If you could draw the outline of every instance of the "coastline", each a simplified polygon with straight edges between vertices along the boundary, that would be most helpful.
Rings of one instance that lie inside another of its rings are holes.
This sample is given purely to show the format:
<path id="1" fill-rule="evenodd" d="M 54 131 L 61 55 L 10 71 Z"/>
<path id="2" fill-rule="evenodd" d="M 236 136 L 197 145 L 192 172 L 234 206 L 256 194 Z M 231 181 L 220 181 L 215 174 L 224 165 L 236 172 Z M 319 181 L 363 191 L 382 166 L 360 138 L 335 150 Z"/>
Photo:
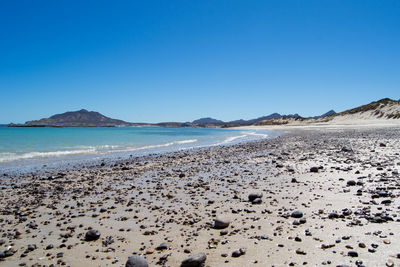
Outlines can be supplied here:
<path id="1" fill-rule="evenodd" d="M 399 264 L 397 239 L 400 234 L 398 227 L 399 188 L 397 184 L 400 166 L 398 152 L 400 148 L 400 127 L 285 127 L 267 128 L 284 131 L 276 138 L 233 145 L 208 147 L 111 161 L 53 173 L 34 174 L 23 177 L 7 177 L 13 182 L 11 187 L 3 187 L 1 191 L 2 232 L 6 234 L 0 251 L 12 244 L 13 255 L 4 259 L 3 263 L 11 265 L 64 263 L 70 266 L 124 265 L 128 257 L 135 252 L 145 257 L 150 265 L 178 266 L 190 253 L 203 252 L 207 254 L 206 266 L 286 266 L 290 264 L 310 266 L 352 264 L 361 259 L 365 266 L 384 266 L 389 263 Z M 213 228 L 215 215 L 224 215 L 231 220 L 226 233 Z M 99 230 L 101 234 L 100 240 L 89 242 L 82 240 L 89 227 Z M 262 204 L 251 204 L 247 199 L 251 192 L 263 192 Z M 290 216 L 296 210 L 302 211 L 305 222 Z M 244 247 L 246 254 L 232 258 L 232 252 Z M 37 248 L 22 257 L 29 244 L 35 244 Z M 167 249 L 156 250 L 161 243 L 167 243 Z M 372 220 L 380 218 L 387 220 L 377 223 Z M 317 171 L 310 172 L 312 167 L 317 167 Z"/>
<path id="2" fill-rule="evenodd" d="M 195 137 L 188 136 L 185 140 L 178 136 L 176 140 L 165 141 L 161 143 L 146 144 L 134 146 L 102 145 L 99 147 L 87 145 L 83 147 L 79 146 L 71 150 L 31 152 L 20 155 L 15 155 L 15 159 L 11 159 L 8 161 L 2 161 L 5 159 L 0 158 L 0 177 L 4 174 L 9 174 L 21 176 L 27 173 L 36 173 L 65 171 L 71 169 L 80 168 L 83 166 L 94 166 L 104 162 L 116 162 L 133 158 L 138 159 L 143 158 L 149 155 L 161 155 L 181 151 L 195 151 L 198 149 L 217 146 L 227 146 L 236 144 L 249 142 L 266 138 L 273 138 L 281 133 L 277 131 L 251 130 L 240 131 L 237 129 L 232 129 L 231 134 L 226 136 L 219 137 L 215 136 L 208 138 L 199 140 Z M 2 153 L 6 155 L 12 153 Z"/>

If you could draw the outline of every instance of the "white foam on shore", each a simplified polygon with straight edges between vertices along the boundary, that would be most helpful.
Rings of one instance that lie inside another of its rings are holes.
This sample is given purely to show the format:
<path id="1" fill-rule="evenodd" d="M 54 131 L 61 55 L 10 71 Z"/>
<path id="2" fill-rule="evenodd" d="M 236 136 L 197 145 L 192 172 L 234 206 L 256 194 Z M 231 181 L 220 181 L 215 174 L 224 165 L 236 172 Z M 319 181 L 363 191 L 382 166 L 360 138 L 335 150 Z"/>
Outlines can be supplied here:
<path id="1" fill-rule="evenodd" d="M 20 154 L 18 153 L 12 153 L 6 152 L 0 153 L 0 163 L 6 163 L 18 161 L 23 160 L 38 159 L 43 158 L 57 158 L 65 156 L 83 155 L 98 154 L 103 154 L 123 152 L 133 152 L 138 151 L 149 150 L 173 146 L 177 146 L 194 143 L 199 141 L 196 139 L 190 139 L 184 140 L 170 142 L 162 144 L 149 145 L 140 147 L 123 147 L 116 145 L 100 145 L 95 147 L 89 146 L 84 146 L 72 148 L 69 150 L 56 151 L 42 152 L 29 152 Z M 188 149 L 193 148 L 215 146 L 222 145 L 248 140 L 252 136 L 256 136 L 261 138 L 259 139 L 263 139 L 269 136 L 266 134 L 254 132 L 241 132 L 241 134 L 236 136 L 232 136 L 228 137 L 221 142 L 207 145 L 206 144 L 202 145 L 188 147 L 186 146 L 181 147 L 181 149 Z"/>
<path id="2" fill-rule="evenodd" d="M 194 143 L 198 141 L 197 139 L 191 139 L 185 140 L 171 142 L 163 144 L 145 146 L 141 147 L 134 147 L 120 148 L 120 146 L 110 145 L 103 145 L 96 147 L 85 147 L 85 149 L 77 149 L 60 151 L 40 152 L 29 152 L 21 154 L 13 153 L 6 152 L 0 153 L 0 163 L 13 162 L 13 161 L 34 159 L 37 158 L 49 158 L 67 156 L 78 155 L 91 154 L 102 153 L 125 152 L 136 151 L 150 149 L 158 148 L 191 143 Z"/>
<path id="3" fill-rule="evenodd" d="M 93 149 L 77 150 L 62 151 L 46 152 L 30 152 L 22 154 L 10 153 L 0 153 L 0 163 L 13 161 L 20 160 L 36 158 L 55 157 L 70 155 L 87 154 L 96 152 L 96 149 L 92 148 Z"/>
<path id="4" fill-rule="evenodd" d="M 227 144 L 231 143 L 236 140 L 241 139 L 248 138 L 246 137 L 253 136 L 260 136 L 262 140 L 263 139 L 269 137 L 267 136 L 269 135 L 260 133 L 252 132 L 246 132 L 246 133 L 242 135 L 229 137 L 225 139 L 225 140 L 220 143 L 216 144 L 219 145 Z"/>

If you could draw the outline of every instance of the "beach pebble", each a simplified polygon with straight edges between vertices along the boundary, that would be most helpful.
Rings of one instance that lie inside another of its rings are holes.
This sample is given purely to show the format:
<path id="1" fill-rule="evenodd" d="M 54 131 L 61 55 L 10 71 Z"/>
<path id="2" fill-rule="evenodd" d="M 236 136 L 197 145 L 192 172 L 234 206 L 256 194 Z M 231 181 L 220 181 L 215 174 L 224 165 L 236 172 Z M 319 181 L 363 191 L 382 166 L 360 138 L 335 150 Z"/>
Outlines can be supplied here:
<path id="1" fill-rule="evenodd" d="M 335 212 L 333 212 L 329 214 L 328 217 L 330 219 L 334 219 L 339 218 L 339 214 Z"/>
<path id="2" fill-rule="evenodd" d="M 263 193 L 261 192 L 253 192 L 254 193 L 250 193 L 248 196 L 248 200 L 251 202 L 252 202 L 256 199 L 261 199 L 263 195 Z"/>
<path id="3" fill-rule="evenodd" d="M 302 218 L 303 216 L 303 212 L 299 210 L 295 210 L 297 211 L 292 212 L 291 217 L 296 218 Z"/>
<path id="4" fill-rule="evenodd" d="M 347 186 L 355 186 L 356 185 L 356 181 L 352 180 L 348 180 L 350 181 L 347 181 Z"/>
<path id="5" fill-rule="evenodd" d="M 348 256 L 353 257 L 358 257 L 358 253 L 355 251 L 349 251 L 348 254 Z"/>
<path id="6" fill-rule="evenodd" d="M 236 258 L 241 256 L 242 255 L 240 251 L 238 250 L 236 250 L 232 252 L 232 257 L 235 257 Z"/>
<path id="7" fill-rule="evenodd" d="M 182 267 L 199 267 L 203 266 L 206 260 L 206 254 L 202 252 L 200 253 L 194 254 L 182 261 L 181 266 Z"/>
<path id="8" fill-rule="evenodd" d="M 98 230 L 89 230 L 85 235 L 85 240 L 88 241 L 94 241 L 99 239 L 101 234 L 100 233 Z"/>
<path id="9" fill-rule="evenodd" d="M 257 198 L 253 200 L 252 203 L 253 204 L 261 204 L 262 203 L 262 199 L 261 198 Z"/>
<path id="10" fill-rule="evenodd" d="M 354 151 L 350 148 L 345 146 L 343 147 L 342 147 L 341 151 L 344 152 L 350 152 Z"/>
<path id="11" fill-rule="evenodd" d="M 142 257 L 137 255 L 132 255 L 134 256 L 129 257 L 125 265 L 125 267 L 148 267 L 148 264 L 146 260 Z"/>
<path id="12" fill-rule="evenodd" d="M 164 250 L 168 249 L 168 245 L 165 243 L 164 243 L 160 244 L 160 245 L 156 247 L 156 250 Z"/>
<path id="13" fill-rule="evenodd" d="M 224 216 L 218 215 L 220 216 L 217 216 L 214 220 L 214 228 L 218 229 L 222 229 L 228 227 L 230 223 L 230 219 Z"/>

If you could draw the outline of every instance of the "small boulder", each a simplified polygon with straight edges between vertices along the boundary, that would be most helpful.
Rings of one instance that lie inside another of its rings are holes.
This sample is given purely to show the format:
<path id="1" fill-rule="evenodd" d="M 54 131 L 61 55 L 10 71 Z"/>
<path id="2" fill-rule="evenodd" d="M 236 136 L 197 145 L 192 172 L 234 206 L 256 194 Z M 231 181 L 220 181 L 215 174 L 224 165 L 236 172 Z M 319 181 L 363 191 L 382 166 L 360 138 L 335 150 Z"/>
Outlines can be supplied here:
<path id="1" fill-rule="evenodd" d="M 168 245 L 165 243 L 164 243 L 160 244 L 160 245 L 156 247 L 156 250 L 161 251 L 159 250 L 164 250 L 168 249 Z"/>
<path id="2" fill-rule="evenodd" d="M 253 200 L 252 203 L 253 204 L 261 204 L 262 203 L 262 199 L 261 198 L 257 198 Z"/>
<path id="3" fill-rule="evenodd" d="M 204 264 L 206 260 L 206 254 L 202 252 L 200 253 L 194 254 L 182 261 L 181 266 L 182 267 L 199 267 L 204 266 Z"/>
<path id="4" fill-rule="evenodd" d="M 347 181 L 347 186 L 355 186 L 356 185 L 356 181 L 352 180 L 348 180 L 350 181 Z"/>
<path id="5" fill-rule="evenodd" d="M 348 256 L 353 257 L 358 257 L 358 253 L 355 251 L 349 251 L 348 254 Z"/>
<path id="6" fill-rule="evenodd" d="M 255 193 L 251 193 L 248 195 L 248 199 L 251 203 L 252 202 L 256 199 L 260 198 L 261 199 L 263 195 L 263 193 L 261 192 L 253 192 Z"/>
<path id="7" fill-rule="evenodd" d="M 85 235 L 85 240 L 88 241 L 94 241 L 99 239 L 101 234 L 100 233 L 98 230 L 89 230 Z"/>
<path id="8" fill-rule="evenodd" d="M 217 216 L 214 220 L 214 228 L 218 229 L 222 229 L 228 227 L 230 223 L 230 219 L 224 216 Z"/>
<path id="9" fill-rule="evenodd" d="M 293 218 L 302 218 L 303 216 L 303 215 L 302 211 L 298 210 L 297 210 L 295 211 L 291 214 L 292 219 Z"/>
<path id="10" fill-rule="evenodd" d="M 129 257 L 125 265 L 125 267 L 148 267 L 148 264 L 146 260 L 142 257 L 137 255 L 132 255 L 134 256 Z"/>

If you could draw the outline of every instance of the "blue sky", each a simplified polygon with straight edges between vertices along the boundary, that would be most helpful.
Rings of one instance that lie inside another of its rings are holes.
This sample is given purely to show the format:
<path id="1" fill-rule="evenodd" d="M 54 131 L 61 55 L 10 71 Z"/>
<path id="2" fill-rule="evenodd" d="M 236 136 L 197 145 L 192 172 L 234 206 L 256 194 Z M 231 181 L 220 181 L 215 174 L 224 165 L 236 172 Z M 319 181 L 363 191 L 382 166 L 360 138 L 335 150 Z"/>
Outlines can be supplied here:
<path id="1" fill-rule="evenodd" d="M 208 116 L 224 120 L 249 119 L 272 113 L 298 113 L 304 116 L 319 115 L 331 109 L 340 111 L 386 97 L 400 99 L 400 1 L 337 0 L 295 1 L 233 1 L 166 1 L 0 1 L 0 88 L 1 94 L 0 123 L 22 122 L 82 108 L 98 111 L 108 116 L 135 122 L 186 121 Z"/>

